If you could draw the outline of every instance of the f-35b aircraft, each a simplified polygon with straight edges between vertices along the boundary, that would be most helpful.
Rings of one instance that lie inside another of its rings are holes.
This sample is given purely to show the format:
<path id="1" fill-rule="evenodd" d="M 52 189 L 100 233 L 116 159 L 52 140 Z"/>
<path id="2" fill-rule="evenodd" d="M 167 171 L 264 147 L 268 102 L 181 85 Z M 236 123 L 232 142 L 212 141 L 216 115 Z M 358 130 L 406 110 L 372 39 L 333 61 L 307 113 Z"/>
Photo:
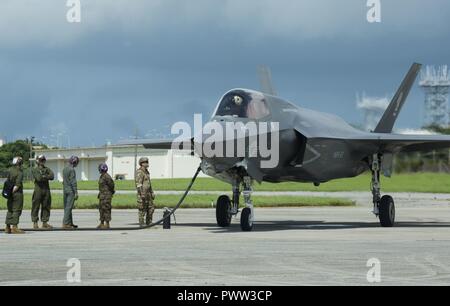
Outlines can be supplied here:
<path id="1" fill-rule="evenodd" d="M 395 220 L 395 207 L 393 198 L 388 195 L 381 195 L 380 172 L 389 176 L 393 154 L 400 152 L 425 151 L 450 147 L 450 137 L 439 135 L 402 135 L 392 133 L 394 124 L 420 69 L 421 65 L 414 62 L 409 71 L 373 132 L 367 132 L 356 129 L 337 116 L 300 107 L 277 96 L 274 91 L 267 71 L 260 74 L 264 92 L 245 89 L 233 89 L 226 93 L 220 100 L 210 121 L 224 126 L 228 123 L 270 122 L 278 124 L 278 129 L 265 132 L 269 134 L 279 132 L 278 142 L 279 150 L 278 163 L 272 167 L 261 167 L 262 156 L 251 157 L 247 154 L 240 157 L 207 156 L 195 149 L 207 142 L 204 136 L 190 138 L 190 146 L 168 140 L 135 140 L 127 144 L 141 145 L 150 149 L 169 149 L 174 147 L 195 151 L 201 159 L 201 169 L 205 174 L 230 183 L 233 196 L 222 195 L 217 198 L 216 213 L 217 224 L 222 227 L 230 226 L 232 217 L 239 213 L 239 199 L 242 192 L 246 207 L 241 211 L 240 224 L 243 231 L 249 231 L 253 229 L 254 215 L 251 195 L 253 182 L 309 182 L 317 185 L 335 179 L 353 177 L 369 170 L 372 174 L 371 187 L 373 198 L 373 212 L 378 218 L 382 227 L 393 227 Z M 220 145 L 225 147 L 230 145 L 230 139 L 224 139 Z M 249 141 L 246 141 L 245 153 L 249 151 Z M 250 137 L 247 133 L 243 137 Z"/>

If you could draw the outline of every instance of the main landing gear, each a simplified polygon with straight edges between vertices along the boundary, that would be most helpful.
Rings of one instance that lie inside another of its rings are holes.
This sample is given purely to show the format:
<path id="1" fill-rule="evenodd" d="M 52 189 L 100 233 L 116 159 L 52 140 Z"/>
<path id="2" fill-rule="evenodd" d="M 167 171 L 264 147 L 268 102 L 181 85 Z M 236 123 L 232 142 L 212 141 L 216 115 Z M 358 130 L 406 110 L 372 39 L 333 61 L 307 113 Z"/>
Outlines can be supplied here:
<path id="1" fill-rule="evenodd" d="M 381 154 L 373 154 L 371 162 L 371 166 L 372 178 L 371 187 L 373 198 L 373 212 L 379 219 L 380 223 L 382 227 L 393 227 L 395 223 L 395 206 L 394 201 L 392 197 L 388 195 L 381 196 L 380 171 L 381 173 Z"/>
<path id="2" fill-rule="evenodd" d="M 221 195 L 218 199 L 216 205 L 216 218 L 218 226 L 222 227 L 226 227 L 230 225 L 232 217 L 238 214 L 239 210 L 239 200 L 241 191 L 240 188 L 240 182 L 236 182 L 233 186 L 233 197 L 232 201 L 227 195 Z M 252 180 L 250 176 L 245 176 L 242 181 L 243 191 L 242 191 L 246 207 L 241 212 L 240 224 L 243 231 L 251 231 L 253 227 L 254 213 L 253 205 L 251 200 L 252 186 Z"/>

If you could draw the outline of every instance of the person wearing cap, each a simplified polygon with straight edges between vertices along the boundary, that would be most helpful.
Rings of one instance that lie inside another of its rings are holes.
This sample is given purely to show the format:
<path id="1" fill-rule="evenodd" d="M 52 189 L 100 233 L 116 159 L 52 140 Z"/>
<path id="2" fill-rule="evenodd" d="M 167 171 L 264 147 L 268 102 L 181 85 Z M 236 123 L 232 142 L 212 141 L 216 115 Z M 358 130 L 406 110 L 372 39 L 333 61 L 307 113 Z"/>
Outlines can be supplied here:
<path id="1" fill-rule="evenodd" d="M 32 219 L 34 229 L 39 229 L 38 220 L 39 222 L 39 210 L 41 210 L 40 218 L 43 224 L 42 227 L 44 229 L 52 229 L 52 226 L 47 222 L 49 222 L 51 207 L 51 194 L 50 190 L 49 181 L 54 180 L 54 175 L 53 171 L 49 168 L 45 166 L 46 161 L 46 157 L 43 155 L 39 155 L 36 160 L 38 165 L 32 169 L 32 175 L 34 179 L 34 187 L 35 185 L 32 201 L 31 219 Z"/>
<path id="2" fill-rule="evenodd" d="M 100 223 L 97 227 L 97 229 L 109 229 L 110 227 L 111 216 L 112 204 L 112 198 L 115 192 L 115 185 L 113 180 L 108 173 L 108 167 L 105 163 L 101 163 L 98 168 L 100 175 L 98 183 L 99 187 L 99 192 L 98 197 L 99 201 Z"/>
<path id="3" fill-rule="evenodd" d="M 64 215 L 62 229 L 75 229 L 79 227 L 73 223 L 72 211 L 74 207 L 75 202 L 78 198 L 77 182 L 75 169 L 79 162 L 79 158 L 76 156 L 71 156 L 68 162 L 68 164 L 63 170 L 63 193 L 64 211 Z"/>
<path id="4" fill-rule="evenodd" d="M 5 233 L 10 234 L 22 234 L 25 232 L 18 227 L 23 208 L 23 169 L 22 171 L 23 159 L 19 156 L 14 158 L 12 162 L 13 166 L 9 168 L 7 180 L 13 183 L 13 188 L 11 197 L 7 201 L 7 205 L 6 224 Z"/>
<path id="5" fill-rule="evenodd" d="M 152 189 L 150 178 L 150 174 L 148 170 L 149 166 L 149 160 L 145 157 L 141 157 L 139 161 L 140 168 L 136 170 L 135 180 L 137 192 L 137 203 L 139 212 L 138 214 L 139 220 L 139 224 L 142 228 L 144 225 L 144 218 L 146 225 L 150 225 L 152 222 L 153 215 L 155 208 L 153 200 L 156 198 Z"/>

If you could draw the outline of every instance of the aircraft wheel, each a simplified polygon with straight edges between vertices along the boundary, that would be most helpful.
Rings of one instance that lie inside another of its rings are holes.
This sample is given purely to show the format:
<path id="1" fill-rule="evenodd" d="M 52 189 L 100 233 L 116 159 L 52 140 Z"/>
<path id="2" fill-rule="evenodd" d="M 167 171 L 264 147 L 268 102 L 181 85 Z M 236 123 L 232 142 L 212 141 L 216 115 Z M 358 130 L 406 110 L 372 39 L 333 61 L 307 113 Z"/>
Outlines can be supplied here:
<path id="1" fill-rule="evenodd" d="M 381 198 L 379 205 L 379 217 L 380 223 L 382 227 L 393 227 L 395 222 L 395 206 L 394 201 L 392 197 L 388 195 L 386 195 Z"/>
<path id="2" fill-rule="evenodd" d="M 241 220 L 240 218 L 241 229 L 244 231 L 251 231 L 253 227 L 252 212 L 250 208 L 248 207 L 247 207 L 243 209 L 241 213 Z"/>
<path id="3" fill-rule="evenodd" d="M 218 199 L 216 205 L 216 218 L 218 226 L 223 227 L 228 227 L 231 223 L 231 217 L 232 219 L 231 210 L 231 202 L 230 198 L 226 195 L 220 195 Z"/>

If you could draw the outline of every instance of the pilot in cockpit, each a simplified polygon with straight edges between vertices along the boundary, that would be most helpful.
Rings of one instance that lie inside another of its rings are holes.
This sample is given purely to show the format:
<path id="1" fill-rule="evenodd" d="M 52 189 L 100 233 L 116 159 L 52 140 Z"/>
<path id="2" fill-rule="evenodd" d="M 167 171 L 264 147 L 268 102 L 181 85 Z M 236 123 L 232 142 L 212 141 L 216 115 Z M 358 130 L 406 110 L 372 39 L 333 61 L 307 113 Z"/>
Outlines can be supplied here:
<path id="1" fill-rule="evenodd" d="M 220 105 L 217 114 L 224 116 L 231 115 L 231 116 L 242 117 L 246 117 L 246 107 L 248 103 L 246 101 L 243 97 L 237 94 L 234 94 L 224 98 L 223 102 Z"/>
<path id="2" fill-rule="evenodd" d="M 269 112 L 265 102 L 263 96 L 258 96 L 255 94 L 253 96 L 244 92 L 241 93 L 237 92 L 233 92 L 226 95 L 222 100 L 219 105 L 216 115 L 221 116 L 231 116 L 240 118 L 259 119 L 267 116 Z"/>
<path id="3" fill-rule="evenodd" d="M 243 98 L 237 95 L 235 95 L 232 100 L 233 100 L 234 103 L 238 106 L 240 106 L 242 104 L 243 100 Z"/>

